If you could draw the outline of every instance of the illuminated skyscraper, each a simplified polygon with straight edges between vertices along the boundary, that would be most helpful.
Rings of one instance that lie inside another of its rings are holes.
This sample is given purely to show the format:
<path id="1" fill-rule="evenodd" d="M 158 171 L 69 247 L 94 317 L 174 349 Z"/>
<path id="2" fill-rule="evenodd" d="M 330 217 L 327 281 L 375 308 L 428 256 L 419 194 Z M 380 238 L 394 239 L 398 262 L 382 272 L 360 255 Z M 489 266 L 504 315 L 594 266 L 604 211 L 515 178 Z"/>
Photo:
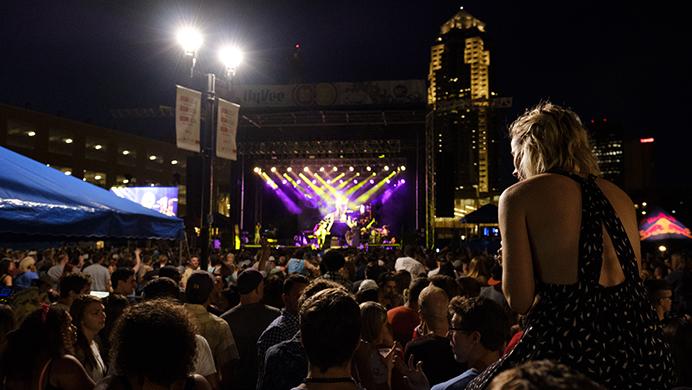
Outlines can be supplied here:
<path id="1" fill-rule="evenodd" d="M 590 125 L 587 125 L 590 135 L 593 151 L 597 158 L 599 167 L 603 177 L 621 186 L 624 186 L 624 174 L 625 160 L 623 155 L 624 147 L 624 141 L 623 139 L 624 131 L 622 127 L 608 122 L 606 118 L 592 120 Z"/>
<path id="2" fill-rule="evenodd" d="M 508 103 L 494 98 L 495 94 L 490 92 L 489 76 L 490 54 L 485 42 L 486 24 L 462 9 L 443 25 L 431 49 L 431 58 L 428 79 L 428 102 L 432 112 L 428 128 L 428 143 L 433 143 L 432 151 L 434 163 L 434 193 L 435 217 L 459 217 L 491 200 L 498 190 L 496 168 L 497 159 L 495 154 L 497 134 L 494 117 L 494 107 Z"/>

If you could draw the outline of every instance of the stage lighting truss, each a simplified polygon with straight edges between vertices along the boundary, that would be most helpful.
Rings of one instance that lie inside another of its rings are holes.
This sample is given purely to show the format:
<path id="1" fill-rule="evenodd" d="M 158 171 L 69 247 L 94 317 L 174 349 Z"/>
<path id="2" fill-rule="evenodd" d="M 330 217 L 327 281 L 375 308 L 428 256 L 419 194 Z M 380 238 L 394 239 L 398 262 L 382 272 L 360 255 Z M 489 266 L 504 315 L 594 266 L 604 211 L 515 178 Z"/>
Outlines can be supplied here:
<path id="1" fill-rule="evenodd" d="M 376 158 L 338 158 L 334 159 L 322 158 L 309 159 L 311 158 L 285 159 L 278 160 L 272 159 L 258 159 L 253 162 L 253 168 L 254 173 L 275 173 L 280 174 L 293 172 L 295 174 L 302 173 L 316 173 L 327 178 L 332 177 L 337 177 L 343 173 L 346 177 L 353 176 L 357 174 L 362 177 L 386 175 L 395 172 L 402 175 L 407 170 L 406 159 L 401 157 L 383 158 Z"/>
<path id="2" fill-rule="evenodd" d="M 328 140 L 306 141 L 284 141 L 243 143 L 238 146 L 240 155 L 279 159 L 292 158 L 298 159 L 303 158 L 315 159 L 320 158 L 337 158 L 342 159 L 360 157 L 369 158 L 367 157 L 385 158 L 400 154 L 402 150 L 401 141 L 396 139 L 372 139 L 368 140 Z"/>
<path id="3" fill-rule="evenodd" d="M 365 111 L 357 111 L 309 111 L 287 112 L 257 114 L 247 113 L 243 115 L 240 125 L 261 128 L 279 127 L 326 126 L 346 126 L 351 125 L 366 126 L 370 125 L 381 126 L 416 124 L 425 124 L 425 110 L 407 110 Z"/>

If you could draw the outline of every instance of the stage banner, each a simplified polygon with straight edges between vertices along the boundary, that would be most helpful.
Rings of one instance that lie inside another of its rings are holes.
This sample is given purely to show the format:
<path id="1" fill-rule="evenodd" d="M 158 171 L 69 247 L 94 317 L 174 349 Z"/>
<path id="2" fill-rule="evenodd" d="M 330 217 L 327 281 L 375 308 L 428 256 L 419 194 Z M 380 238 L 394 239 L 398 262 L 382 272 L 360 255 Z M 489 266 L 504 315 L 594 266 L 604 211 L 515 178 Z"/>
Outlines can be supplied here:
<path id="1" fill-rule="evenodd" d="M 239 105 L 219 98 L 218 103 L 217 129 L 216 142 L 216 156 L 222 158 L 237 161 L 237 151 L 236 138 L 239 116 Z"/>
<path id="2" fill-rule="evenodd" d="M 201 96 L 200 92 L 177 85 L 176 94 L 176 144 L 178 148 L 200 153 L 200 122 Z"/>
<path id="3" fill-rule="evenodd" d="M 388 81 L 347 82 L 308 84 L 272 85 L 236 85 L 231 92 L 223 86 L 219 86 L 219 93 L 240 104 L 245 108 L 268 107 L 315 107 L 385 105 L 426 104 L 427 90 L 424 80 L 392 80 Z"/>

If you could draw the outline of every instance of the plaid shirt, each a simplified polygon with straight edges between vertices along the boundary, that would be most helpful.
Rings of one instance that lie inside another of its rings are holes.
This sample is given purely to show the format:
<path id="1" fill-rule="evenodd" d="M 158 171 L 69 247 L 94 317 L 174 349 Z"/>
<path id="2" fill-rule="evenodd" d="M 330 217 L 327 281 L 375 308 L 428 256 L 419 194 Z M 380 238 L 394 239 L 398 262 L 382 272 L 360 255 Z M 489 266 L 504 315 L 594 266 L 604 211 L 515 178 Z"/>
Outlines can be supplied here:
<path id="1" fill-rule="evenodd" d="M 258 378 L 257 390 L 290 390 L 298 386 L 302 383 L 308 372 L 308 359 L 300 340 L 300 333 L 298 332 L 288 340 L 279 343 L 269 348 L 266 353 L 266 357 L 263 365 L 266 369 L 264 375 L 259 375 Z"/>
<path id="2" fill-rule="evenodd" d="M 269 348 L 284 341 L 289 340 L 294 337 L 299 330 L 299 320 L 297 315 L 289 312 L 285 309 L 281 309 L 282 314 L 273 321 L 261 335 L 257 342 L 258 362 L 258 378 L 262 378 L 264 374 L 264 368 L 265 354 Z"/>
<path id="3" fill-rule="evenodd" d="M 199 329 L 199 334 L 206 339 L 212 351 L 217 367 L 221 367 L 230 361 L 239 359 L 239 354 L 231 329 L 226 321 L 208 312 L 204 306 L 196 304 L 184 304 L 184 307 L 191 316 Z"/>

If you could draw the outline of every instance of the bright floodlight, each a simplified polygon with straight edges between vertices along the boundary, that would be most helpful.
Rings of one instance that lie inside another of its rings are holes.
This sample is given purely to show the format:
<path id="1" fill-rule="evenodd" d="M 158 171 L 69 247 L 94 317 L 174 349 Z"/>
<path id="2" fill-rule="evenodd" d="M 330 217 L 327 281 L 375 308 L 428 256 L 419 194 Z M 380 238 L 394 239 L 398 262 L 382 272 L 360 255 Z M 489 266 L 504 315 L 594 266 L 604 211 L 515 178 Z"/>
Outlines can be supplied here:
<path id="1" fill-rule="evenodd" d="M 271 172 L 276 172 L 277 170 L 277 168 L 275 167 L 271 167 Z"/>
<path id="2" fill-rule="evenodd" d="M 242 51 L 238 47 L 232 46 L 224 46 L 219 52 L 219 59 L 229 73 L 233 74 L 242 61 L 244 56 Z"/>
<path id="3" fill-rule="evenodd" d="M 292 167 L 288 167 L 287 170 L 287 172 L 292 172 Z"/>
<path id="4" fill-rule="evenodd" d="M 305 172 L 309 172 L 309 167 L 305 166 L 303 170 Z"/>
<path id="5" fill-rule="evenodd" d="M 261 171 L 262 170 L 258 167 L 256 167 L 252 170 L 256 173 L 260 173 Z"/>
<path id="6" fill-rule="evenodd" d="M 201 46 L 203 42 L 202 35 L 199 30 L 193 27 L 185 27 L 180 29 L 177 33 L 177 40 L 186 55 L 194 55 Z"/>
<path id="7" fill-rule="evenodd" d="M 385 165 L 384 168 L 385 171 L 389 171 L 389 166 Z"/>

